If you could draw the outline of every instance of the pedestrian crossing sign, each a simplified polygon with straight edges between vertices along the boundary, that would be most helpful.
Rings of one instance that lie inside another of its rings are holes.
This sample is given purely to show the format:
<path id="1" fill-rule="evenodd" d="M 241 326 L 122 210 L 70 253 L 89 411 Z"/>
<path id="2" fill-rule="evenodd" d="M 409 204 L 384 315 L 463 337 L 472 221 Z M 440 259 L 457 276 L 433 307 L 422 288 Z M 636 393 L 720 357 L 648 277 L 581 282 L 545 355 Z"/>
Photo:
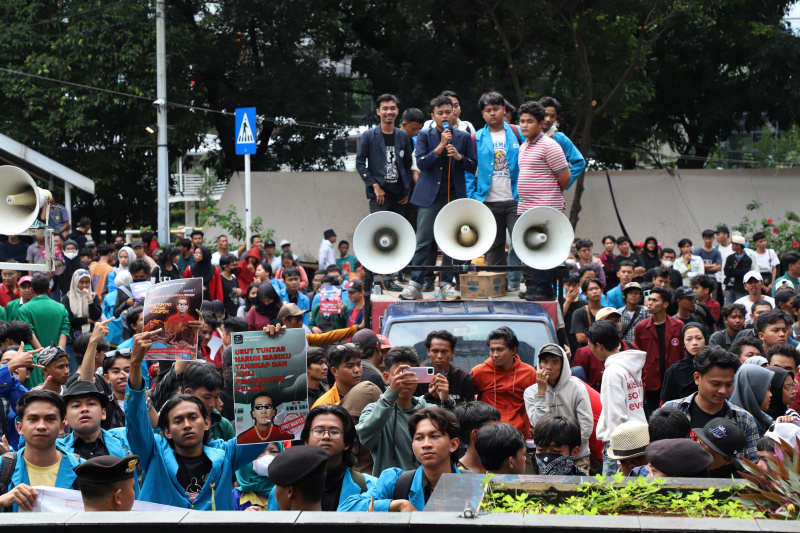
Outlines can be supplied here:
<path id="1" fill-rule="evenodd" d="M 236 155 L 256 154 L 256 109 L 253 107 L 250 108 L 237 108 L 235 112 L 235 131 L 236 133 L 235 142 Z"/>

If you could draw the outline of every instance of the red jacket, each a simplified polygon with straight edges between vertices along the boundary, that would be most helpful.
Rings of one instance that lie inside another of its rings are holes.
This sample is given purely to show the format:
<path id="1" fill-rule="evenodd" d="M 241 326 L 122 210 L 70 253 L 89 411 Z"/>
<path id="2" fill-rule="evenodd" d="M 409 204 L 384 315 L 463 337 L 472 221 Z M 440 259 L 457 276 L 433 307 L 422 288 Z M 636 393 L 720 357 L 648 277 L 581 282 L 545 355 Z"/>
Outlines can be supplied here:
<path id="1" fill-rule="evenodd" d="M 238 268 L 237 275 L 237 280 L 243 294 L 243 298 L 248 299 L 248 287 L 255 279 L 255 267 L 253 272 L 248 269 L 248 262 L 251 257 L 256 259 L 257 261 L 254 266 L 257 267 L 261 260 L 261 251 L 257 248 L 251 248 L 244 258 L 237 263 Z"/>
<path id="2" fill-rule="evenodd" d="M 643 351 L 647 353 L 646 360 L 642 372 L 642 379 L 645 391 L 657 391 L 661 389 L 663 377 L 660 372 L 658 337 L 652 316 L 635 325 L 635 344 Z M 684 357 L 683 343 L 680 337 L 684 322 L 666 315 L 665 338 L 666 347 L 665 354 L 665 371 L 673 364 Z"/>
<path id="3" fill-rule="evenodd" d="M 221 278 L 218 267 L 214 266 L 214 273 L 209 283 L 209 295 L 210 301 L 221 300 L 219 301 L 224 301 L 223 289 L 221 281 Z M 191 270 L 191 266 L 187 266 L 184 273 L 184 278 L 193 278 Z"/>
<path id="4" fill-rule="evenodd" d="M 477 399 L 496 407 L 501 415 L 501 421 L 509 423 L 517 428 L 527 439 L 529 435 L 530 421 L 526 412 L 523 394 L 526 388 L 536 383 L 536 370 L 531 366 L 521 361 L 518 355 L 514 355 L 514 364 L 507 372 L 496 367 L 491 358 L 473 368 L 471 374 Z"/>
<path id="5" fill-rule="evenodd" d="M 17 291 L 9 291 L 7 286 L 3 283 L 0 283 L 0 305 L 4 308 L 13 300 L 18 299 L 19 295 Z"/>
<path id="6" fill-rule="evenodd" d="M 603 461 L 603 452 L 605 443 L 597 439 L 596 432 L 598 421 L 602 411 L 601 397 L 599 392 L 593 389 L 588 383 L 584 383 L 589 397 L 594 421 L 592 434 L 589 440 L 589 444 L 590 454 L 600 461 Z M 570 379 L 579 379 L 574 377 Z"/>

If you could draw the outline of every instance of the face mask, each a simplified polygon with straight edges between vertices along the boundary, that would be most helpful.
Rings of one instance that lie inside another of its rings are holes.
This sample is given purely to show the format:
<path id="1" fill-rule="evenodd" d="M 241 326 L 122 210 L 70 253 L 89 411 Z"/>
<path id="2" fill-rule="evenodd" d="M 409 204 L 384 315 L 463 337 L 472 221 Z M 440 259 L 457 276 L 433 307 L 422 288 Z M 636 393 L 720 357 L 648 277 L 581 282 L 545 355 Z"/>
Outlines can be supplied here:
<path id="1" fill-rule="evenodd" d="M 116 250 L 120 250 L 124 245 L 124 243 L 115 243 L 114 245 L 116 249 Z"/>
<path id="2" fill-rule="evenodd" d="M 254 470 L 257 475 L 265 477 L 268 477 L 268 468 L 270 464 L 275 457 L 271 455 L 265 455 L 256 459 L 252 464 Z"/>
<path id="3" fill-rule="evenodd" d="M 569 455 L 563 455 L 552 453 L 536 453 L 534 455 L 539 471 L 541 475 L 577 475 L 579 470 L 574 463 L 574 458 Z"/>
<path id="4" fill-rule="evenodd" d="M 668 268 L 673 266 L 673 261 L 667 260 L 662 260 L 662 266 Z"/>
<path id="5" fill-rule="evenodd" d="M 236 266 L 230 268 L 230 272 L 234 274 L 238 272 L 238 267 Z"/>
<path id="6" fill-rule="evenodd" d="M 77 257 L 77 252 L 64 252 L 64 256 L 68 259 L 71 260 Z"/>

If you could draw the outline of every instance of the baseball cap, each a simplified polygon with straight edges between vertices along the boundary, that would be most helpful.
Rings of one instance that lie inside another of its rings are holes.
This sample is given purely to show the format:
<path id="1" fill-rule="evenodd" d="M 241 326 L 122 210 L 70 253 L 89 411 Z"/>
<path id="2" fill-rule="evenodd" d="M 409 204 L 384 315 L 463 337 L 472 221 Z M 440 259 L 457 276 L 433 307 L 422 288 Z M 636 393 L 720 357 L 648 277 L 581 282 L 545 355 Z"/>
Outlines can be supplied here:
<path id="1" fill-rule="evenodd" d="M 390 342 L 387 337 L 381 334 L 377 334 L 377 339 L 381 344 L 381 349 L 387 349 L 392 347 Z"/>
<path id="2" fill-rule="evenodd" d="M 690 288 L 691 287 L 682 286 L 677 288 L 674 292 L 674 299 L 676 300 L 684 298 L 695 297 L 699 294 Z"/>
<path id="3" fill-rule="evenodd" d="M 755 271 L 748 271 L 743 277 L 743 282 L 746 283 L 750 280 L 754 279 L 763 282 L 763 278 L 760 273 L 761 272 Z"/>
<path id="4" fill-rule="evenodd" d="M 731 243 L 742 244 L 742 245 L 746 244 L 746 241 L 743 235 L 735 235 L 731 237 Z"/>
<path id="5" fill-rule="evenodd" d="M 285 239 L 284 239 L 280 242 L 280 246 L 281 248 L 286 245 L 290 245 L 291 244 L 289 240 Z"/>
<path id="6" fill-rule="evenodd" d="M 794 286 L 790 280 L 784 278 L 779 280 L 775 283 L 775 288 L 776 294 L 779 289 L 780 289 L 784 287 L 788 287 L 794 290 Z"/>
<path id="7" fill-rule="evenodd" d="M 726 418 L 719 417 L 713 419 L 708 422 L 701 428 L 694 428 L 695 435 L 707 446 L 712 450 L 727 458 L 733 457 L 746 446 L 746 436 L 739 426 Z"/>
<path id="8" fill-rule="evenodd" d="M 347 282 L 345 286 L 345 289 L 350 292 L 361 292 L 363 288 L 363 283 L 359 280 L 353 280 L 348 282 Z"/>
<path id="9" fill-rule="evenodd" d="M 275 247 L 276 245 L 274 240 L 270 239 L 267 239 L 263 244 L 264 247 L 266 247 L 270 246 Z"/>
<path id="10" fill-rule="evenodd" d="M 291 316 L 300 316 L 304 314 L 309 312 L 309 310 L 301 310 L 297 304 L 291 303 L 286 303 L 280 309 L 277 317 L 280 322 L 285 318 Z"/>
<path id="11" fill-rule="evenodd" d="M 595 317 L 597 321 L 607 319 L 612 315 L 616 315 L 621 317 L 621 314 L 615 308 L 611 307 L 606 307 L 601 309 L 597 312 Z"/>
<path id="12" fill-rule="evenodd" d="M 28 275 L 26 276 L 24 276 L 19 279 L 18 284 L 22 285 L 20 284 L 27 282 L 32 282 L 32 276 Z"/>
<path id="13" fill-rule="evenodd" d="M 144 246 L 143 241 L 139 240 L 134 240 L 131 246 L 133 248 L 139 247 L 143 247 Z"/>

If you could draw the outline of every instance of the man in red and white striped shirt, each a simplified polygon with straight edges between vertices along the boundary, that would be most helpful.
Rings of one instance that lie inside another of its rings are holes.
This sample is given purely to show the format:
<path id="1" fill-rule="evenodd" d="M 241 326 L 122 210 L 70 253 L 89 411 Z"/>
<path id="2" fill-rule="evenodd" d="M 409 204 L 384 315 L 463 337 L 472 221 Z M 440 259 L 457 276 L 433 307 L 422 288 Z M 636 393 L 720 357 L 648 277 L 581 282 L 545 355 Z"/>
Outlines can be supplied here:
<path id="1" fill-rule="evenodd" d="M 563 193 L 570 181 L 570 170 L 563 151 L 558 143 L 543 133 L 542 122 L 545 116 L 545 108 L 536 101 L 529 101 L 520 106 L 520 130 L 526 139 L 520 148 L 518 157 L 519 173 L 517 188 L 519 199 L 517 212 L 520 216 L 530 209 L 541 206 L 549 207 L 562 211 L 566 208 Z M 555 299 L 552 281 L 552 271 L 544 271 L 534 270 L 532 275 L 526 271 L 526 300 L 533 301 Z"/>

